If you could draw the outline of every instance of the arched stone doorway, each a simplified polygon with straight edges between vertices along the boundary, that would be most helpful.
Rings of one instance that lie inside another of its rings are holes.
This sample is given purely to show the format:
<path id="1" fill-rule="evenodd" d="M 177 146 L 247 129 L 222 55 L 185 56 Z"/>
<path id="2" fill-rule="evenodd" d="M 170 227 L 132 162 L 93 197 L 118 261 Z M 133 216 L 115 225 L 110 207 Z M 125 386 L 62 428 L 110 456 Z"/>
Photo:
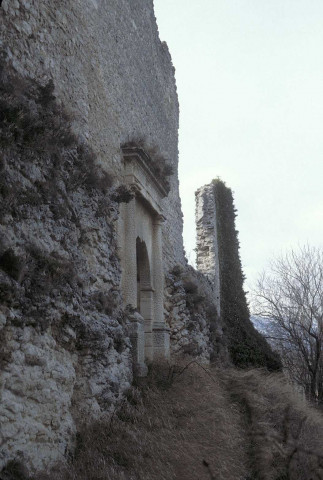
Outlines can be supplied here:
<path id="1" fill-rule="evenodd" d="M 144 372 L 144 360 L 153 361 L 169 358 L 169 327 L 165 324 L 164 313 L 164 274 L 163 263 L 162 226 L 165 219 L 162 212 L 161 201 L 166 194 L 163 188 L 150 169 L 149 158 L 141 148 L 130 148 L 123 150 L 125 169 L 124 182 L 131 187 L 135 195 L 133 199 L 127 204 L 122 204 L 118 229 L 120 254 L 122 269 L 122 289 L 124 305 L 134 310 L 132 317 L 132 339 L 134 364 L 138 364 L 138 371 Z"/>

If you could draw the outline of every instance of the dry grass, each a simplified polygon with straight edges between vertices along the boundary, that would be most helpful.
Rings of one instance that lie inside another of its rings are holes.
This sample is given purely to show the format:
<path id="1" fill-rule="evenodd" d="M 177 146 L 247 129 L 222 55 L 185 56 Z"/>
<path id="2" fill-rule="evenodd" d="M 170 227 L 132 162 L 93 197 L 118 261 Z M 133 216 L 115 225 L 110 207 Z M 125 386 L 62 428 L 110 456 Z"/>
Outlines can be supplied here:
<path id="1" fill-rule="evenodd" d="M 222 372 L 221 376 L 231 394 L 233 402 L 240 405 L 244 423 L 244 429 L 249 437 L 248 443 L 251 475 L 251 479 L 278 480 L 312 480 L 323 479 L 323 414 L 309 405 L 287 382 L 286 378 L 281 374 L 269 374 L 259 370 L 254 370 L 247 372 L 233 370 L 228 372 Z"/>
<path id="2" fill-rule="evenodd" d="M 49 478 L 60 480 L 74 479 L 81 480 L 108 479 L 119 480 L 123 479 L 158 480 L 182 479 L 188 480 L 217 478 L 218 480 L 241 479 L 246 478 L 248 459 L 244 447 L 246 440 L 241 425 L 239 408 L 230 402 L 230 397 L 214 374 L 210 377 L 204 370 L 193 364 L 182 372 L 167 368 L 154 369 L 146 380 L 142 381 L 140 386 L 129 391 L 127 400 L 113 415 L 105 421 L 81 429 L 75 456 L 66 466 Z"/>
<path id="3" fill-rule="evenodd" d="M 260 371 L 218 370 L 214 368 L 207 370 L 192 362 L 188 368 L 155 368 L 148 378 L 141 381 L 141 385 L 132 388 L 121 406 L 106 420 L 80 428 L 74 456 L 49 476 L 40 476 L 37 480 L 182 480 L 262 480 L 312 480 L 323 479 L 322 459 L 323 415 L 309 406 L 286 385 L 283 377 L 278 374 L 269 375 Z"/>

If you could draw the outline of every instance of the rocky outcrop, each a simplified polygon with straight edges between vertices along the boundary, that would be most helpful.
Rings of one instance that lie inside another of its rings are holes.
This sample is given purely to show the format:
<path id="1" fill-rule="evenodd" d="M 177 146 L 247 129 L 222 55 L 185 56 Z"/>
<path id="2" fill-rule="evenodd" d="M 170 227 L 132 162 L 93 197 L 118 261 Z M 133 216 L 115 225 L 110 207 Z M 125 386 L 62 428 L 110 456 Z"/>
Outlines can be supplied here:
<path id="1" fill-rule="evenodd" d="M 0 463 L 21 456 L 33 469 L 41 469 L 55 461 L 70 448 L 76 425 L 85 419 L 96 418 L 109 409 L 129 386 L 132 379 L 131 347 L 127 331 L 127 318 L 121 307 L 120 280 L 120 268 L 117 253 L 115 222 L 118 216 L 118 189 L 113 188 L 111 176 L 99 167 L 91 150 L 72 133 L 66 113 L 56 104 L 51 84 L 44 88 L 34 82 L 11 76 L 1 69 L 1 165 L 0 268 L 1 406 L 0 413 L 2 444 Z"/>

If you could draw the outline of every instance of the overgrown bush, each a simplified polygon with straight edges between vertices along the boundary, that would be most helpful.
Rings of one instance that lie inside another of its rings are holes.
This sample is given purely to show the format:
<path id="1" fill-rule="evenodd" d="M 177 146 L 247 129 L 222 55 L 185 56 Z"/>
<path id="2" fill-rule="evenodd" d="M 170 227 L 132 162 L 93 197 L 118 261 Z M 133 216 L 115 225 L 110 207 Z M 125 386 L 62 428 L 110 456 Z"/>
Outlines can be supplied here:
<path id="1" fill-rule="evenodd" d="M 194 277 L 188 274 L 183 274 L 182 280 L 184 288 L 186 295 L 185 300 L 186 298 L 186 305 L 190 312 L 194 313 L 198 311 L 198 307 L 205 299 L 206 301 L 206 296 L 202 293 L 197 281 Z"/>
<path id="2" fill-rule="evenodd" d="M 250 314 L 243 286 L 244 277 L 239 254 L 239 248 L 238 233 L 235 228 L 236 210 L 234 206 L 232 192 L 220 179 L 213 181 L 214 193 L 217 211 L 217 225 L 219 250 L 221 314 L 226 335 L 228 339 L 228 346 L 231 357 L 234 364 L 241 367 L 265 367 L 272 371 L 281 369 L 281 362 L 278 355 L 274 352 L 261 334 L 254 328 L 250 319 Z"/>
<path id="3" fill-rule="evenodd" d="M 15 254 L 13 248 L 7 248 L 4 252 L 0 254 L 0 268 L 5 272 L 12 278 L 17 281 L 21 279 L 24 262 L 19 256 Z"/>
<path id="4" fill-rule="evenodd" d="M 134 198 L 134 194 L 130 188 L 126 185 L 122 184 L 116 188 L 111 197 L 112 199 L 118 203 L 128 203 Z"/>
<path id="5" fill-rule="evenodd" d="M 27 468 L 25 467 L 21 461 L 14 460 L 10 460 L 4 467 L 0 473 L 0 480 L 31 480 L 29 476 Z"/>
<path id="6" fill-rule="evenodd" d="M 95 307 L 97 311 L 104 313 L 108 315 L 111 315 L 118 305 L 119 299 L 118 293 L 116 290 L 104 291 L 99 290 L 92 293 L 91 300 Z"/>

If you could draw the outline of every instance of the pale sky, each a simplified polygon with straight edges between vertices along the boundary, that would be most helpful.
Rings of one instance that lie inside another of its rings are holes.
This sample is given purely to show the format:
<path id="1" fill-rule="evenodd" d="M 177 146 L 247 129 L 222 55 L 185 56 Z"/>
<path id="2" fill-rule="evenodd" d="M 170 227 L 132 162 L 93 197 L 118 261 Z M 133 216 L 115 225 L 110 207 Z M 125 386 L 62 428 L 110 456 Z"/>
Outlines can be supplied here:
<path id="1" fill-rule="evenodd" d="M 322 246 L 323 234 L 323 25 L 323 0 L 154 0 L 160 36 L 168 44 L 176 71 L 176 79 L 180 105 L 179 155 L 180 187 L 184 217 L 184 242 L 188 258 L 193 259 L 195 246 L 194 191 L 218 176 L 233 190 L 238 215 L 237 224 L 241 248 L 240 252 L 248 290 L 271 256 L 308 241 L 311 245 Z"/>

